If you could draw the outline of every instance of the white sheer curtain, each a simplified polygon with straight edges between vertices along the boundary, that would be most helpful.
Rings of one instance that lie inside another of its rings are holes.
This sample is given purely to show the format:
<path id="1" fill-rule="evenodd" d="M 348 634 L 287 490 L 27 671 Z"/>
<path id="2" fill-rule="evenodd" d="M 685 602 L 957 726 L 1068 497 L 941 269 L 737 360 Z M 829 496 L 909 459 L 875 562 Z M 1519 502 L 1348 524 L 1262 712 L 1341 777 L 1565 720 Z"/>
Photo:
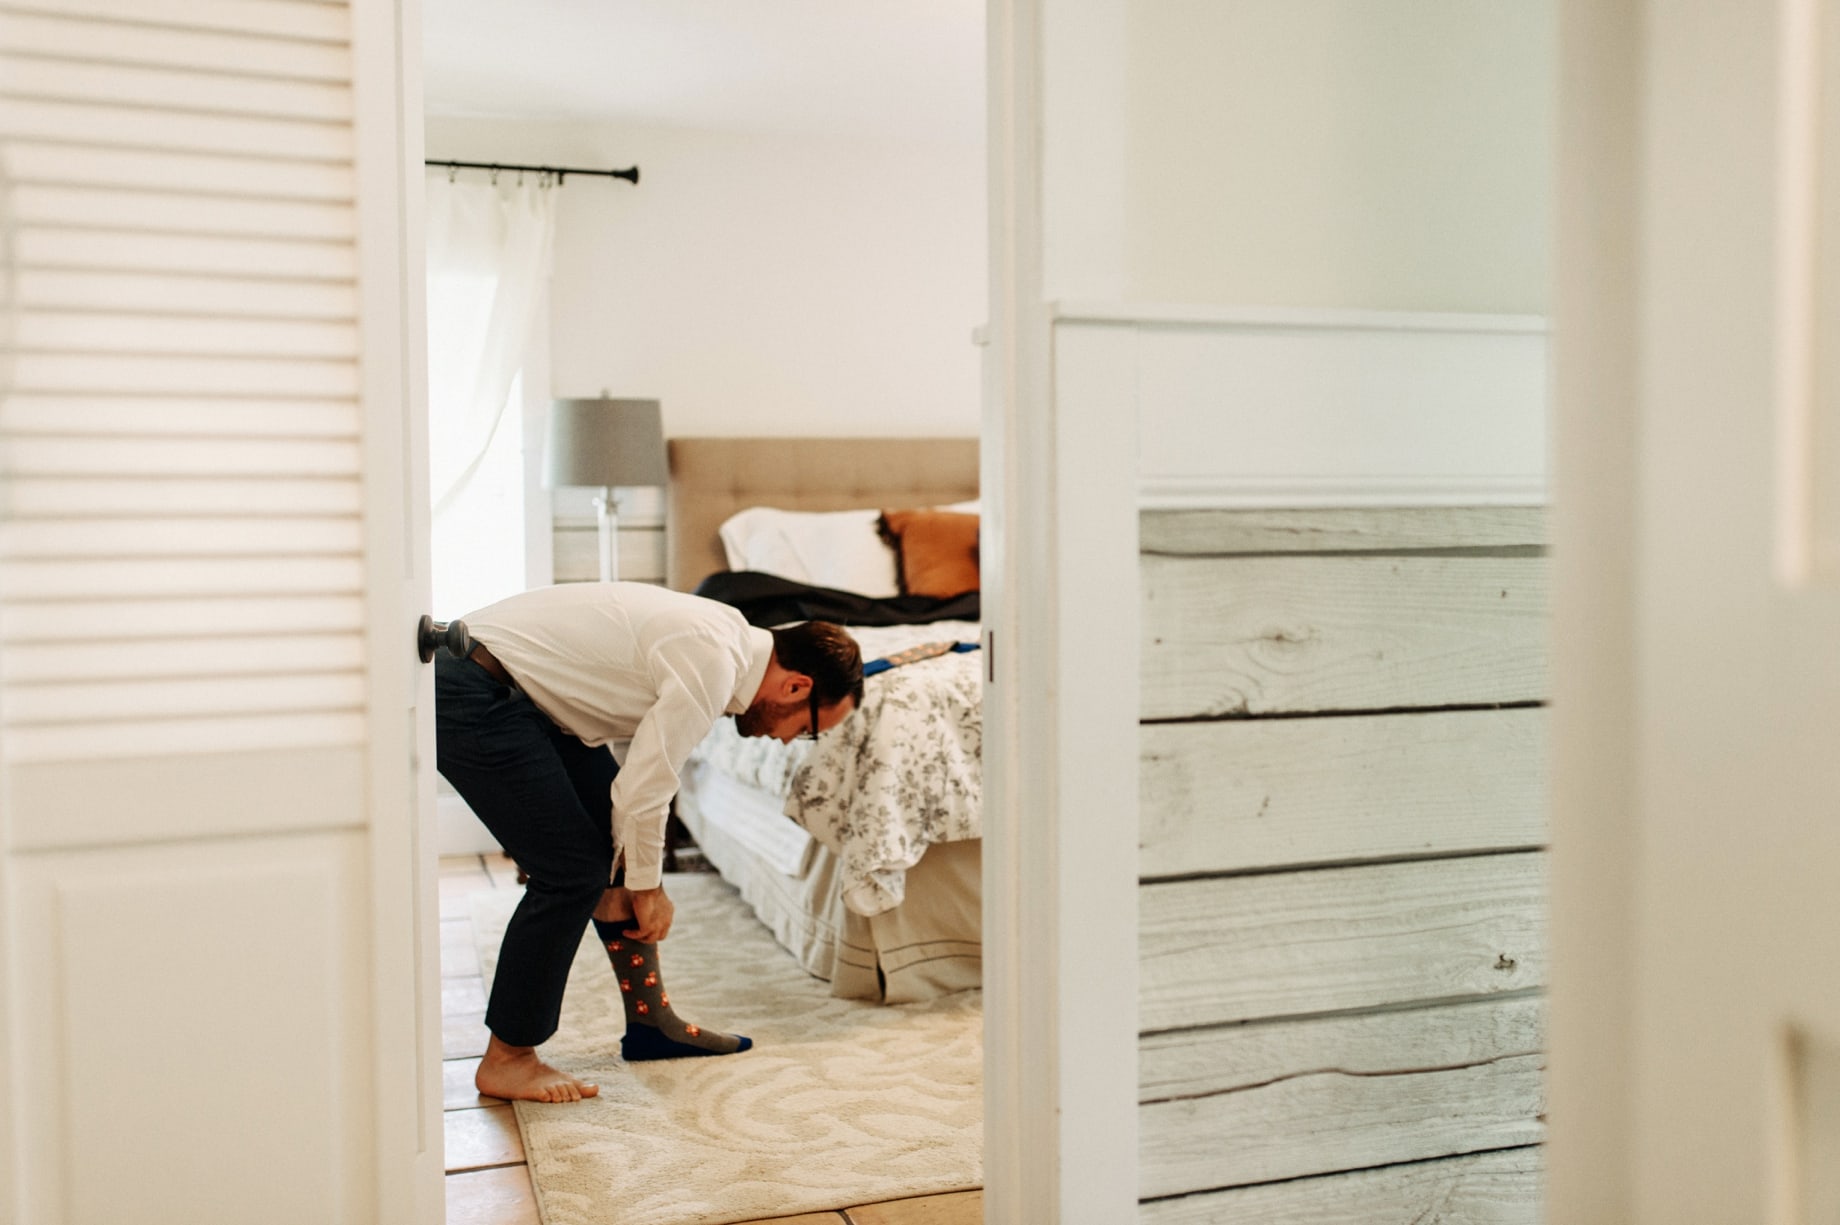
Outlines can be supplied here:
<path id="1" fill-rule="evenodd" d="M 525 588 L 525 496 L 521 414 L 516 405 L 536 323 L 547 304 L 557 189 L 546 180 L 500 173 L 498 183 L 452 178 L 443 170 L 428 175 L 426 199 L 430 467 L 433 597 L 437 618 L 455 617 Z"/>

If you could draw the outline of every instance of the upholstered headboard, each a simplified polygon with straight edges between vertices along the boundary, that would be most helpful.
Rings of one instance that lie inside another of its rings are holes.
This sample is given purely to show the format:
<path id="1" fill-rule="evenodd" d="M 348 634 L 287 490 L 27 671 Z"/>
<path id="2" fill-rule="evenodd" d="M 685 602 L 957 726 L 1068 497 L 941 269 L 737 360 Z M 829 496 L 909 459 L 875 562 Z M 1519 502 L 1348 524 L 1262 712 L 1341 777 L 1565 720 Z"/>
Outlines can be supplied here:
<path id="1" fill-rule="evenodd" d="M 681 438 L 669 440 L 670 478 L 667 525 L 667 583 L 674 589 L 690 591 L 708 575 L 728 568 L 717 530 L 729 516 L 752 505 L 807 511 L 873 508 L 886 509 L 940 505 L 976 498 L 978 491 L 978 445 L 976 439 L 788 438 Z"/>

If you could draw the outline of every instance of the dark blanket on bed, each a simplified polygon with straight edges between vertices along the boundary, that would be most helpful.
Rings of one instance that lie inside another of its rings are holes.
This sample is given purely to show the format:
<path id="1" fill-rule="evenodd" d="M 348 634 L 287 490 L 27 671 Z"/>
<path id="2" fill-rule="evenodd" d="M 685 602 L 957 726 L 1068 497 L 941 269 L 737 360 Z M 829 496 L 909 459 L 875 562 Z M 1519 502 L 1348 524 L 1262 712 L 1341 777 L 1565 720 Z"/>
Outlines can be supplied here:
<path id="1" fill-rule="evenodd" d="M 822 620 L 847 625 L 872 626 L 915 624 L 941 620 L 976 621 L 979 617 L 979 594 L 975 591 L 948 598 L 913 596 L 875 598 L 840 590 L 812 586 L 761 572 L 733 571 L 713 573 L 696 588 L 696 594 L 735 606 L 752 626 L 769 627 L 795 621 Z"/>

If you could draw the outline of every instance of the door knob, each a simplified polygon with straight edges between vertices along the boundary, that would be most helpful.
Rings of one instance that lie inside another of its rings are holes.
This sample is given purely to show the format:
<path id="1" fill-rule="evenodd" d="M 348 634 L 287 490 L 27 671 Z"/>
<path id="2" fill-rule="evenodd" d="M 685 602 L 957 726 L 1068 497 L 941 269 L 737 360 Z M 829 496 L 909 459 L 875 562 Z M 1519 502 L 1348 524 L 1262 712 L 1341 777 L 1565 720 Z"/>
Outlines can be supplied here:
<path id="1" fill-rule="evenodd" d="M 437 648 L 444 646 L 451 655 L 461 658 L 466 657 L 475 645 L 463 621 L 457 619 L 446 623 L 434 621 L 431 616 L 424 614 L 418 623 L 417 640 L 418 655 L 423 663 L 432 661 Z"/>

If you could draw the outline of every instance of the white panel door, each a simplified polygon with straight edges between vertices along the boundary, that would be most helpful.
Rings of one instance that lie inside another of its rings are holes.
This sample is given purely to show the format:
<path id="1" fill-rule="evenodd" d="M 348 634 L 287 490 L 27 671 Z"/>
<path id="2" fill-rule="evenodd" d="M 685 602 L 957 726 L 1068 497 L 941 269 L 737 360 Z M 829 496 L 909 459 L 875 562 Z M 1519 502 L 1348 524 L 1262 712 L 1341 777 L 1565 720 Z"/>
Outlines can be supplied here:
<path id="1" fill-rule="evenodd" d="M 1840 1083 L 1840 672 L 1840 576 L 1833 564 L 1833 449 L 1840 436 L 1840 280 L 1833 255 L 1840 240 L 1840 9 L 1824 0 L 1748 4 L 1582 0 L 1566 5 L 1566 125 L 1560 310 L 1557 586 L 1554 1065 L 1551 1220 L 1569 1225 L 1829 1225 L 1840 1218 Z"/>
<path id="2" fill-rule="evenodd" d="M 0 857 L 0 1222 L 19 1225 L 137 1222 L 439 1222 L 441 1210 L 436 933 L 427 773 L 429 683 L 414 654 L 414 625 L 426 588 L 416 224 L 420 120 L 403 48 L 417 46 L 414 0 L 16 0 L 0 7 Z"/>

